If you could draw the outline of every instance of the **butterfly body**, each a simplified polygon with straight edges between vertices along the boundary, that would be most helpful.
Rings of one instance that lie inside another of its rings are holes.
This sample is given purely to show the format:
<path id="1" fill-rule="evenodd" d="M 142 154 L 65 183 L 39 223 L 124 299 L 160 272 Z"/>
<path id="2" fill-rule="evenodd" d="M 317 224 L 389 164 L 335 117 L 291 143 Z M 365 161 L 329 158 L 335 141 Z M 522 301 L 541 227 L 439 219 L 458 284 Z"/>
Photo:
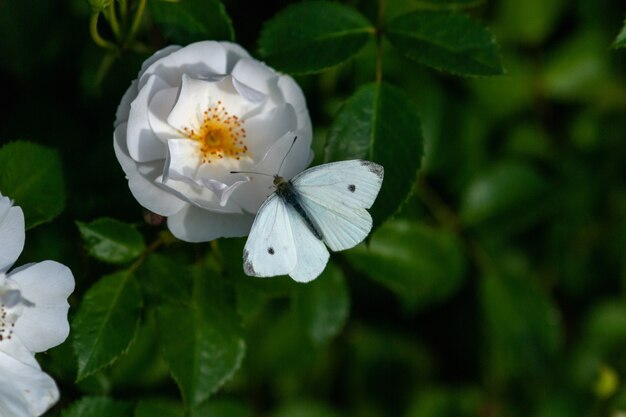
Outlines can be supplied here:
<path id="1" fill-rule="evenodd" d="M 275 192 L 269 196 L 259 209 L 244 249 L 244 271 L 249 275 L 263 277 L 289 274 L 295 281 L 306 282 L 318 276 L 324 269 L 329 257 L 327 247 L 334 251 L 349 249 L 364 240 L 371 230 L 372 220 L 367 210 L 374 202 L 382 184 L 384 172 L 383 167 L 370 161 L 352 160 L 321 165 L 306 170 L 287 181 L 278 175 L 274 177 Z"/>
<path id="2" fill-rule="evenodd" d="M 313 222 L 310 216 L 303 207 L 300 201 L 300 197 L 296 189 L 291 181 L 286 181 L 280 176 L 276 175 L 274 178 L 274 184 L 276 188 L 275 194 L 282 199 L 284 203 L 292 206 L 301 217 L 315 237 L 321 240 L 323 239 L 322 235 L 317 226 Z"/>

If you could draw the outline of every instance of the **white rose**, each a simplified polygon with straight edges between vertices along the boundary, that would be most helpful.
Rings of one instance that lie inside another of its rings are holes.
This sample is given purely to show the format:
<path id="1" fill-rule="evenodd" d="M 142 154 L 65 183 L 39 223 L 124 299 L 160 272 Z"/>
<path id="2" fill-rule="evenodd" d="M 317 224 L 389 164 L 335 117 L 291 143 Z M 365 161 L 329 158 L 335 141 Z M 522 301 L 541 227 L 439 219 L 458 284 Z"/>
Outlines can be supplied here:
<path id="1" fill-rule="evenodd" d="M 67 318 L 69 306 L 67 299 L 74 289 L 74 279 L 70 270 L 65 266 L 53 261 L 46 261 L 27 265 L 8 271 L 23 249 L 25 233 L 24 218 L 21 208 L 12 205 L 11 201 L 0 193 L 0 376 L 0 416 L 24 417 L 29 416 L 40 416 L 58 400 L 59 392 L 53 379 L 42 371 L 34 357 L 35 353 L 47 350 L 63 342 L 69 334 L 69 324 Z"/>
<path id="2" fill-rule="evenodd" d="M 143 207 L 168 219 L 169 230 L 180 239 L 192 242 L 208 241 L 221 237 L 245 236 L 249 232 L 255 213 L 272 190 L 272 175 L 277 174 L 281 163 L 286 156 L 280 174 L 287 179 L 306 168 L 312 159 L 312 127 L 302 91 L 291 77 L 280 74 L 253 58 L 238 45 L 227 42 L 203 41 L 183 47 L 171 46 L 157 52 L 144 63 L 138 77 L 126 92 L 117 110 L 114 135 L 114 144 L 116 155 L 128 179 L 131 192 Z M 297 139 L 292 150 L 288 151 L 296 135 Z M 235 174 L 230 171 L 246 171 L 251 173 Z"/>

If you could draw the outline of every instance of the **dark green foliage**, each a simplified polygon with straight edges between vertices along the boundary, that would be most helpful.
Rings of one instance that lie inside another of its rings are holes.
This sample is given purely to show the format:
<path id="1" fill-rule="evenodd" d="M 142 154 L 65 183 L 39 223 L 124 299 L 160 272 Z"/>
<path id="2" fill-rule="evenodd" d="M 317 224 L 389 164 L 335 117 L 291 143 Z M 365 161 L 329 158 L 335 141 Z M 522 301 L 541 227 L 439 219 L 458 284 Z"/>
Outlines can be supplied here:
<path id="1" fill-rule="evenodd" d="M 370 22 L 354 9 L 340 4 L 326 1 L 300 2 L 287 8 L 265 24 L 259 41 L 261 55 L 271 65 L 282 71 L 297 73 L 305 73 L 318 72 L 332 66 L 339 64 L 358 53 L 372 35 L 374 30 Z"/>
<path id="2" fill-rule="evenodd" d="M 60 4 L 27 0 L 0 2 L 0 67 L 5 105 L 0 131 L 0 191 L 24 209 L 27 228 L 25 250 L 15 266 L 51 258 L 72 267 L 77 287 L 70 299 L 71 335 L 64 344 L 36 357 L 44 370 L 57 381 L 62 399 L 45 417 L 263 417 L 616 416 L 626 413 L 626 170 L 626 34 L 623 2 L 615 0 L 506 0 L 298 1 L 250 3 L 239 0 L 167 0 L 71 1 Z M 148 55 L 164 46 L 211 39 L 233 40 L 277 70 L 294 76 L 306 96 L 314 130 L 315 163 L 363 158 L 382 164 L 386 172 L 380 195 L 371 210 L 375 228 L 364 244 L 333 255 L 321 276 L 306 285 L 285 277 L 261 279 L 245 276 L 242 265 L 243 237 L 193 244 L 178 241 L 167 232 L 166 220 L 145 212 L 133 199 L 111 146 L 116 107 Z M 99 49 L 89 36 L 91 13 L 99 13 L 96 28 L 107 44 Z"/>

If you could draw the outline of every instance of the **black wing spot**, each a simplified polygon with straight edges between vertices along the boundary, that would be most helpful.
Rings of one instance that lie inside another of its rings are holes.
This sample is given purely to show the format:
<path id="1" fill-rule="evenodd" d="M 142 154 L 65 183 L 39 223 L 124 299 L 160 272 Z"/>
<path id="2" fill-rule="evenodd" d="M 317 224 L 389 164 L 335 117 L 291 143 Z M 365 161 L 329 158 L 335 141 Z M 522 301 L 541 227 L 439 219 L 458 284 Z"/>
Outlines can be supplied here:
<path id="1" fill-rule="evenodd" d="M 276 252 L 275 251 L 273 247 L 269 247 L 267 250 L 267 252 L 271 255 L 272 255 Z"/>
<path id="2" fill-rule="evenodd" d="M 356 188 L 357 187 L 353 184 L 351 184 L 348 186 L 348 190 L 353 193 L 355 192 Z"/>
<path id="3" fill-rule="evenodd" d="M 384 172 L 384 168 L 380 165 L 370 161 L 362 160 L 361 159 L 361 164 L 362 166 L 366 166 L 370 171 L 376 175 L 381 179 L 383 178 Z"/>

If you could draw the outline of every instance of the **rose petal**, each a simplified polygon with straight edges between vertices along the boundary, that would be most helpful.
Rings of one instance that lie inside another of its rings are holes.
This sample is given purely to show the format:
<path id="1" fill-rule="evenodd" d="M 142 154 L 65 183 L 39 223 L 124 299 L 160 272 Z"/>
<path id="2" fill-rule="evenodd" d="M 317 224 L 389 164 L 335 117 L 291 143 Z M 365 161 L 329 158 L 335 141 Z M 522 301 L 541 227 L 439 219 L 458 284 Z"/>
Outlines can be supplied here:
<path id="1" fill-rule="evenodd" d="M 218 101 L 222 102 L 221 107 L 230 114 L 236 115 L 241 119 L 252 117 L 254 113 L 262 104 L 249 102 L 242 97 L 233 86 L 231 77 L 226 77 L 217 82 L 206 81 L 184 76 L 178 99 L 167 119 L 168 124 L 180 131 L 191 130 L 198 131 L 204 119 L 204 112 L 211 107 L 215 107 Z"/>
<path id="2" fill-rule="evenodd" d="M 24 217 L 22 209 L 17 206 L 13 206 L 10 200 L 0 194 L 0 273 L 6 271 L 16 261 L 23 249 L 25 237 L 25 228 Z"/>
<path id="3" fill-rule="evenodd" d="M 74 289 L 74 278 L 68 267 L 53 261 L 44 261 L 10 274 L 9 278 L 18 284 L 23 297 L 36 304 L 32 307 L 24 307 L 22 313 L 15 323 L 14 332 L 31 352 L 41 352 L 58 345 L 66 339 L 69 333 L 69 325 L 67 317 L 69 306 L 67 299 Z"/>
<path id="4" fill-rule="evenodd" d="M 182 199 L 197 207 L 219 213 L 242 213 L 241 208 L 235 203 L 229 200 L 223 207 L 220 203 L 220 198 L 210 189 L 204 186 L 200 186 L 192 184 L 187 181 L 169 179 L 166 181 L 161 178 L 157 180 L 172 193 Z"/>
<path id="5" fill-rule="evenodd" d="M 175 215 L 168 218 L 168 227 L 172 234 L 178 238 L 190 242 L 203 242 L 213 240 L 222 237 L 240 237 L 248 234 L 253 221 L 254 217 L 250 215 L 240 214 L 227 214 L 211 213 L 193 206 L 189 206 Z"/>
<path id="6" fill-rule="evenodd" d="M 224 41 L 220 42 L 226 51 L 226 58 L 227 62 L 226 69 L 225 73 L 231 73 L 233 68 L 240 59 L 250 57 L 249 53 L 243 48 L 239 45 L 235 43 Z"/>
<path id="7" fill-rule="evenodd" d="M 168 153 L 163 173 L 163 181 L 166 182 L 171 179 L 178 181 L 185 181 L 190 180 L 199 186 L 203 184 L 197 177 L 199 168 L 202 162 L 202 157 L 201 144 L 197 141 L 189 139 L 172 139 L 167 141 Z"/>
<path id="8" fill-rule="evenodd" d="M 270 93 L 269 82 L 278 77 L 277 73 L 261 62 L 250 58 L 243 58 L 237 62 L 232 71 L 232 75 L 236 80 L 245 85 L 266 95 Z"/>
<path id="9" fill-rule="evenodd" d="M 284 104 L 245 121 L 247 136 L 246 143 L 249 149 L 249 156 L 258 161 L 267 151 L 274 142 L 288 133 L 297 130 L 297 120 L 295 111 L 290 104 Z"/>
<path id="10" fill-rule="evenodd" d="M 164 143 L 169 139 L 176 138 L 181 138 L 185 137 L 181 132 L 174 128 L 167 122 L 167 118 L 177 100 L 178 92 L 178 88 L 168 88 L 157 92 L 154 96 L 149 105 L 148 120 L 151 129 L 158 139 Z"/>
<path id="11" fill-rule="evenodd" d="M 130 87 L 126 91 L 123 96 L 120 103 L 117 108 L 116 113 L 114 124 L 114 128 L 127 121 L 129 115 L 131 102 L 135 99 L 138 93 L 138 84 L 137 80 L 133 80 Z"/>
<path id="12" fill-rule="evenodd" d="M 138 78 L 142 76 L 150 66 L 159 60 L 181 49 L 182 47 L 178 45 L 169 45 L 164 48 L 157 51 L 143 62 L 139 73 Z"/>
<path id="13" fill-rule="evenodd" d="M 128 119 L 127 144 L 129 154 L 136 162 L 146 162 L 165 158 L 165 148 L 163 144 L 156 136 L 151 129 L 149 121 L 149 104 L 156 93 L 161 90 L 169 87 L 162 79 L 156 76 L 150 76 L 144 87 L 140 89 L 138 95 L 132 102 Z"/>
<path id="14" fill-rule="evenodd" d="M 0 352 L 0 388 L 0 416 L 23 417 L 40 416 L 56 403 L 59 398 L 59 391 L 53 379 L 48 375 L 40 370 L 39 366 L 30 366 L 19 361 L 6 354 Z"/>
<path id="15" fill-rule="evenodd" d="M 122 124 L 115 129 L 114 136 L 114 149 L 117 158 L 128 179 L 130 189 L 133 195 L 139 204 L 151 211 L 162 216 L 169 216 L 179 211 L 186 203 L 168 191 L 162 188 L 153 181 L 159 176 L 164 162 L 158 162 L 139 165 L 133 160 L 128 155 L 125 143 L 126 131 L 126 124 Z M 140 167 L 143 175 L 139 171 Z M 149 175 L 148 170 L 152 171 Z"/>
<path id="16" fill-rule="evenodd" d="M 141 89 L 150 75 L 155 74 L 162 78 L 167 83 L 171 86 L 179 86 L 182 78 L 183 74 L 211 75 L 212 74 L 226 74 L 227 66 L 227 52 L 223 45 L 218 42 L 212 41 L 203 41 L 191 44 L 166 56 L 150 65 L 142 74 L 139 81 L 139 88 Z"/>
<path id="17" fill-rule="evenodd" d="M 312 130 L 312 126 L 304 95 L 301 89 L 292 77 L 285 75 L 280 75 L 277 86 L 282 95 L 284 102 L 289 103 L 294 107 L 297 115 L 298 125 L 298 129 L 311 132 Z"/>

